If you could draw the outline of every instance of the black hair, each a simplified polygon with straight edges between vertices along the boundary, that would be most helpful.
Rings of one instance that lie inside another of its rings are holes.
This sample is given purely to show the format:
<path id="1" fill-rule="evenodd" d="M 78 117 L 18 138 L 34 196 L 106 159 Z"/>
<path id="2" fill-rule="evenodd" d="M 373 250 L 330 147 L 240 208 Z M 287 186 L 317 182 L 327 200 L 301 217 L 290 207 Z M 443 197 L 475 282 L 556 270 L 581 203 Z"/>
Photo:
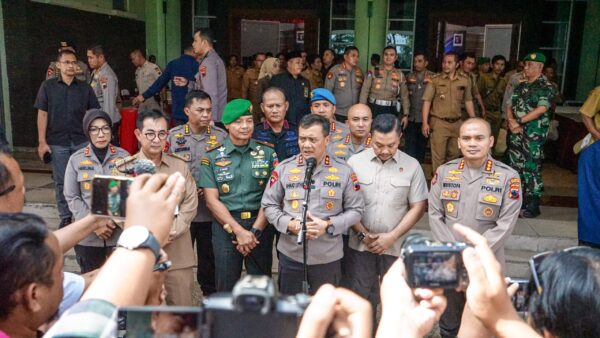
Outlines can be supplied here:
<path id="1" fill-rule="evenodd" d="M 3 285 L 0 289 L 0 319 L 6 319 L 17 304 L 14 294 L 21 288 L 32 283 L 39 283 L 47 285 L 51 285 L 55 282 L 52 277 L 52 271 L 56 263 L 56 258 L 55 254 L 45 241 L 49 234 L 44 222 L 39 216 L 25 213 L 0 213 L 0 272 L 0 285 Z"/>
<path id="2" fill-rule="evenodd" d="M 269 57 L 273 57 L 273 53 L 272 52 L 268 52 L 265 54 L 267 58 Z"/>
<path id="3" fill-rule="evenodd" d="M 194 52 L 193 46 L 190 45 L 184 48 L 184 53 L 189 53 Z"/>
<path id="4" fill-rule="evenodd" d="M 344 51 L 344 55 L 348 55 L 351 51 L 357 51 L 355 52 L 359 53 L 359 49 L 355 46 L 349 46 L 347 47 L 346 47 Z"/>
<path id="5" fill-rule="evenodd" d="M 465 52 L 459 55 L 459 61 L 463 61 L 467 59 L 467 58 L 471 58 L 476 59 L 475 53 L 471 52 Z"/>
<path id="6" fill-rule="evenodd" d="M 322 129 L 323 136 L 328 136 L 330 131 L 330 122 L 324 117 L 319 115 L 313 114 L 309 114 L 302 117 L 299 123 L 299 127 L 305 129 L 312 127 L 314 125 L 320 125 Z"/>
<path id="7" fill-rule="evenodd" d="M 253 55 L 253 60 L 256 61 L 257 57 L 260 55 L 264 55 L 266 58 L 266 53 L 262 52 L 258 52 Z"/>
<path id="8" fill-rule="evenodd" d="M 453 51 L 449 51 L 449 52 L 444 53 L 444 57 L 449 56 L 454 56 L 455 62 L 459 63 L 459 56 L 457 52 Z"/>
<path id="9" fill-rule="evenodd" d="M 398 54 L 396 48 L 396 47 L 390 45 L 386 46 L 383 50 L 383 52 L 384 54 L 386 50 L 392 50 L 397 54 Z M 375 54 L 373 55 L 377 55 L 379 54 Z"/>
<path id="10" fill-rule="evenodd" d="M 105 51 L 103 46 L 99 45 L 96 45 L 89 47 L 87 50 L 92 52 L 93 55 L 97 56 L 97 57 L 101 55 L 105 56 Z"/>
<path id="11" fill-rule="evenodd" d="M 387 113 L 385 114 L 381 114 L 376 117 L 375 118 L 372 123 L 371 130 L 372 133 L 377 132 L 381 133 L 386 134 L 394 130 L 400 137 L 402 133 L 402 127 L 400 122 L 396 116 L 392 114 Z"/>
<path id="12" fill-rule="evenodd" d="M 151 109 L 153 110 L 147 110 L 139 112 L 137 118 L 136 123 L 136 127 L 139 131 L 143 129 L 143 122 L 147 119 L 151 119 L 156 120 L 162 118 L 166 120 L 168 127 L 169 121 L 169 117 L 159 110 L 155 109 Z"/>
<path id="13" fill-rule="evenodd" d="M 214 35 L 215 37 L 213 30 L 209 28 L 201 28 L 195 30 L 194 35 L 195 37 L 195 34 L 199 34 L 201 38 L 208 41 L 211 46 L 213 45 L 214 41 Z"/>
<path id="14" fill-rule="evenodd" d="M 209 100 L 212 104 L 212 100 L 209 94 L 202 90 L 193 90 L 189 92 L 188 92 L 185 97 L 185 103 L 184 107 L 188 108 L 192 105 L 194 100 Z"/>
<path id="15" fill-rule="evenodd" d="M 76 53 L 71 50 L 67 49 L 64 49 L 57 53 L 57 59 L 59 62 L 63 55 L 73 55 L 77 60 L 77 56 Z"/>
<path id="16" fill-rule="evenodd" d="M 13 158 L 12 157 L 7 146 L 3 144 L 0 144 L 0 192 L 6 191 L 13 181 L 12 176 L 8 168 L 3 161 L 3 157 Z"/>
<path id="17" fill-rule="evenodd" d="M 130 53 L 139 53 L 142 57 L 146 59 L 146 54 L 145 50 L 139 49 L 141 48 L 137 48 L 135 49 Z"/>
<path id="18" fill-rule="evenodd" d="M 429 58 L 425 51 L 419 50 L 415 52 L 414 51 L 413 58 L 415 58 L 420 55 L 423 56 L 423 57 L 425 61 L 429 61 Z"/>
<path id="19" fill-rule="evenodd" d="M 311 65 L 315 62 L 316 59 L 320 59 L 322 60 L 320 55 L 316 54 L 311 54 L 307 56 L 307 62 L 310 66 Z"/>
<path id="20" fill-rule="evenodd" d="M 373 53 L 371 56 L 370 61 L 374 61 L 378 63 L 381 61 L 381 56 L 379 54 Z M 385 52 L 385 49 L 384 50 Z"/>
<path id="21" fill-rule="evenodd" d="M 582 247 L 569 252 L 558 252 L 550 255 L 543 260 L 537 270 L 540 282 L 543 289 L 540 295 L 535 290 L 535 283 L 531 279 L 529 289 L 530 293 L 529 310 L 533 325 L 539 330 L 545 329 L 557 337 L 566 337 L 591 338 L 600 336 L 600 276 L 600 250 Z"/>
<path id="22" fill-rule="evenodd" d="M 506 58 L 502 55 L 495 55 L 491 60 L 491 64 L 493 65 L 496 61 L 501 60 L 503 60 L 505 63 L 506 65 L 507 61 Z"/>

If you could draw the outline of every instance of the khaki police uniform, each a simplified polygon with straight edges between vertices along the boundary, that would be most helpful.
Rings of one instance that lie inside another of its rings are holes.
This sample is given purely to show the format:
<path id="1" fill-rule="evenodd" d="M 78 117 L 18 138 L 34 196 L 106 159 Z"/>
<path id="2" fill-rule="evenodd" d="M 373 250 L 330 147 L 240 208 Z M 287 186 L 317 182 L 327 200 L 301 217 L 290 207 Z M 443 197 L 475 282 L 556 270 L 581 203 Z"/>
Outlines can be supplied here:
<path id="1" fill-rule="evenodd" d="M 260 70 L 256 68 L 249 68 L 244 74 L 242 84 L 242 98 L 250 100 L 252 104 L 253 108 L 253 115 L 255 122 L 259 122 L 262 115 L 260 104 L 261 100 L 258 96 L 258 78 Z"/>
<path id="2" fill-rule="evenodd" d="M 432 162 L 432 171 L 435 171 L 442 164 L 459 156 L 459 151 L 457 141 L 461 124 L 461 109 L 465 101 L 473 101 L 471 83 L 468 77 L 457 71 L 454 80 L 445 74 L 439 74 L 432 77 L 423 94 L 423 101 L 427 101 L 431 102 L 431 106 L 429 116 L 430 118 L 429 123 L 431 130 L 430 140 L 431 144 Z"/>
<path id="3" fill-rule="evenodd" d="M 89 84 L 91 79 L 90 71 L 86 63 L 82 61 L 78 60 L 75 69 L 75 77 L 79 80 Z M 53 78 L 60 78 L 60 69 L 58 68 L 57 61 L 52 61 L 49 65 L 47 69 L 46 80 Z"/>
<path id="4" fill-rule="evenodd" d="M 351 135 L 349 132 L 344 138 L 333 142 L 330 142 L 327 149 L 328 153 L 345 162 L 353 155 L 361 152 L 366 149 L 371 148 L 371 144 L 372 138 L 370 133 L 365 139 L 363 143 L 359 144 L 354 144 L 352 141 Z"/>
<path id="5" fill-rule="evenodd" d="M 135 79 L 138 91 L 139 94 L 145 93 L 150 86 L 157 80 L 162 73 L 159 67 L 155 64 L 148 61 L 146 61 L 143 65 L 137 68 L 135 72 Z M 156 109 L 162 111 L 160 104 L 152 97 L 139 104 L 139 109 L 140 111 Z"/>
<path id="6" fill-rule="evenodd" d="M 104 63 L 100 68 L 93 71 L 91 75 L 92 79 L 90 84 L 94 91 L 102 110 L 106 112 L 111 118 L 113 125 L 121 121 L 121 115 L 117 105 L 117 100 L 119 96 L 118 80 L 116 75 L 108 63 Z"/>
<path id="7" fill-rule="evenodd" d="M 167 305 L 188 306 L 192 306 L 192 291 L 194 287 L 193 272 L 193 267 L 195 263 L 193 248 L 190 238 L 190 225 L 196 214 L 198 206 L 198 201 L 196 183 L 186 163 L 175 155 L 163 153 L 161 159 L 161 163 L 156 168 L 156 173 L 172 174 L 178 171 L 185 179 L 185 184 L 184 197 L 182 201 L 179 205 L 179 213 L 175 217 L 170 230 L 175 232 L 173 241 L 167 244 L 163 248 L 172 262 L 172 266 L 168 271 L 165 281 L 165 285 L 167 293 Z M 141 151 L 133 156 L 136 159 L 148 159 Z"/>
<path id="8" fill-rule="evenodd" d="M 330 142 L 337 142 L 344 139 L 350 132 L 349 128 L 348 127 L 345 123 L 341 123 L 337 121 L 330 121 L 330 131 L 329 135 L 330 139 Z"/>
<path id="9" fill-rule="evenodd" d="M 406 80 L 401 70 L 394 68 L 387 70 L 382 68 L 370 71 L 361 90 L 360 95 L 359 102 L 365 104 L 369 104 L 373 112 L 373 118 L 380 114 L 389 113 L 398 115 L 402 109 L 402 115 L 409 115 L 410 104 Z"/>
<path id="10" fill-rule="evenodd" d="M 214 49 L 207 52 L 199 63 L 198 73 L 195 74 L 195 81 L 188 84 L 188 89 L 205 91 L 211 97 L 213 117 L 213 121 L 220 123 L 224 108 L 227 102 L 227 78 L 225 66 L 223 61 Z"/>
<path id="11" fill-rule="evenodd" d="M 325 82 L 325 88 L 329 90 L 334 94 L 336 101 L 336 114 L 342 117 L 341 119 L 343 123 L 347 117 L 347 113 L 351 106 L 357 103 L 364 80 L 363 73 L 359 67 L 353 67 L 352 69 L 348 69 L 345 63 L 334 66 L 327 74 Z"/>
<path id="12" fill-rule="evenodd" d="M 312 215 L 321 219 L 332 221 L 332 234 L 327 233 L 314 240 L 309 240 L 307 263 L 309 267 L 308 276 L 311 294 L 325 283 L 339 284 L 341 276 L 341 260 L 343 256 L 342 235 L 353 225 L 360 220 L 364 210 L 364 203 L 357 177 L 349 166 L 342 161 L 330 155 L 326 155 L 316 167 L 312 178 L 313 186 L 311 190 L 308 208 Z M 301 267 L 303 259 L 303 246 L 296 243 L 297 236 L 288 234 L 288 224 L 293 218 L 301 219 L 302 205 L 306 192 L 303 188 L 303 184 L 306 167 L 305 161 L 301 155 L 297 155 L 282 162 L 272 174 L 262 199 L 262 204 L 267 218 L 281 234 L 277 247 L 280 254 L 279 273 L 280 292 L 284 294 L 294 294 L 301 291 L 303 275 Z"/>
<path id="13" fill-rule="evenodd" d="M 308 68 L 302 72 L 302 76 L 303 76 L 310 81 L 310 87 L 311 89 L 322 88 L 324 85 L 323 76 L 321 72 L 321 71 L 316 70 L 312 69 L 310 67 Z"/>
<path id="14" fill-rule="evenodd" d="M 228 92 L 227 101 L 238 98 L 242 98 L 242 90 L 243 78 L 245 73 L 245 69 L 241 66 L 237 65 L 234 67 L 226 67 L 227 80 L 227 84 Z"/>

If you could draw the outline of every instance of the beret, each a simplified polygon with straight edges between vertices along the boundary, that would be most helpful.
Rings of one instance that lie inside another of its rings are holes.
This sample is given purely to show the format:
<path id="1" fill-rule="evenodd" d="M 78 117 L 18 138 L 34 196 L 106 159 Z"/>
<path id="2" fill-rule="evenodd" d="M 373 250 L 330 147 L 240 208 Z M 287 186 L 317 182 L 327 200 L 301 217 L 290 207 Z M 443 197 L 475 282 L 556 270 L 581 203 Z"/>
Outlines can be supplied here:
<path id="1" fill-rule="evenodd" d="M 546 58 L 544 54 L 540 53 L 528 53 L 523 59 L 524 62 L 529 61 L 544 63 L 546 62 Z"/>
<path id="2" fill-rule="evenodd" d="M 239 117 L 247 115 L 252 115 L 252 105 L 250 101 L 245 99 L 235 99 L 227 103 L 225 107 L 222 118 L 222 123 L 226 125 L 236 121 Z"/>
<path id="3" fill-rule="evenodd" d="M 311 96 L 311 103 L 316 101 L 325 100 L 329 101 L 330 102 L 334 105 L 336 105 L 336 100 L 333 94 L 328 89 L 322 88 L 317 88 L 312 91 Z"/>

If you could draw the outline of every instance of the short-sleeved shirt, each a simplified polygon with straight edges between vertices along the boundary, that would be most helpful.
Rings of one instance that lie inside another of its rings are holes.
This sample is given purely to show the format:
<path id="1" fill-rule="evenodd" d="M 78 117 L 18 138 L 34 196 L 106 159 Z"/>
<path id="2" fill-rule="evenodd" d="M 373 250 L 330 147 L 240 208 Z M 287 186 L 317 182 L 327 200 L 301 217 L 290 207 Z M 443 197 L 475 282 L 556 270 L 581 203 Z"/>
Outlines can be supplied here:
<path id="1" fill-rule="evenodd" d="M 227 76 L 225 66 L 220 56 L 212 49 L 206 53 L 200 62 L 198 71 L 195 75 L 195 82 L 190 84 L 192 89 L 201 89 L 210 95 L 212 103 L 213 120 L 217 122 L 221 121 L 222 114 L 227 101 Z"/>
<path id="2" fill-rule="evenodd" d="M 143 65 L 137 68 L 135 72 L 135 78 L 137 87 L 139 93 L 143 93 L 159 78 L 162 73 L 160 69 L 156 64 L 146 61 Z"/>
<path id="3" fill-rule="evenodd" d="M 251 139 L 245 147 L 234 146 L 229 136 L 222 143 L 211 150 L 201 159 L 200 180 L 199 187 L 218 189 L 220 201 L 226 206 L 229 211 L 254 211 L 259 209 L 262 196 L 271 174 L 278 162 L 277 155 L 274 149 Z"/>
<path id="4" fill-rule="evenodd" d="M 418 161 L 412 157 L 399 150 L 395 154 L 392 158 L 385 162 L 381 161 L 376 155 L 373 149 L 367 149 L 362 152 L 351 157 L 348 162 L 355 172 L 359 180 L 365 203 L 365 211 L 360 222 L 372 233 L 388 233 L 396 227 L 408 212 L 410 204 L 427 200 L 428 192 L 426 180 L 422 169 Z M 355 250 L 366 251 L 366 246 L 358 240 L 358 236 L 354 231 L 350 231 L 349 246 Z M 386 255 L 400 256 L 403 237 L 395 242 L 385 253 Z"/>
<path id="5" fill-rule="evenodd" d="M 104 63 L 99 69 L 93 71 L 91 75 L 92 79 L 90 84 L 93 89 L 102 109 L 110 116 L 113 124 L 119 122 L 121 118 L 120 112 L 117 106 L 117 102 L 119 95 L 118 79 L 115 73 L 109 65 L 108 63 Z"/>
<path id="6" fill-rule="evenodd" d="M 406 79 L 410 102 L 410 108 L 409 121 L 411 122 L 422 123 L 422 110 L 423 102 L 422 98 L 426 88 L 431 79 L 434 75 L 436 74 L 428 70 L 424 70 L 423 72 L 419 73 L 415 72 L 408 75 Z"/>
<path id="7" fill-rule="evenodd" d="M 344 116 L 347 116 L 347 113 L 351 106 L 359 102 L 359 98 L 364 79 L 362 70 L 358 67 L 353 67 L 353 69 L 348 69 L 345 63 L 342 63 L 331 68 L 327 74 L 325 81 L 325 88 L 331 91 L 335 96 L 337 104 L 336 114 Z"/>
<path id="8" fill-rule="evenodd" d="M 593 119 L 596 128 L 600 130 L 600 85 L 592 91 L 582 106 L 579 111 L 584 115 L 589 117 Z"/>
<path id="9" fill-rule="evenodd" d="M 347 161 L 350 157 L 361 152 L 366 149 L 371 147 L 372 138 L 370 133 L 367 136 L 361 144 L 354 144 L 352 141 L 351 135 L 349 132 L 345 137 L 336 141 L 332 141 L 328 144 L 327 149 L 328 153 L 343 161 Z"/>
<path id="10" fill-rule="evenodd" d="M 311 88 L 309 80 L 300 75 L 295 79 L 287 70 L 282 73 L 275 75 L 271 78 L 270 85 L 282 89 L 289 104 L 287 115 L 287 119 L 291 122 L 297 125 L 302 117 L 310 113 L 309 107 L 310 93 Z"/>
<path id="11" fill-rule="evenodd" d="M 48 144 L 67 146 L 73 144 L 81 144 L 87 141 L 83 131 L 83 118 L 87 109 L 97 108 L 101 108 L 91 86 L 75 78 L 69 86 L 60 78 L 53 78 L 43 82 L 38 92 L 34 108 L 48 112 L 48 120 L 46 134 L 46 140 Z"/>
<path id="12" fill-rule="evenodd" d="M 264 122 L 255 126 L 253 134 L 253 138 L 260 141 L 272 144 L 280 160 L 283 160 L 291 157 L 299 153 L 298 134 L 296 126 L 290 123 L 286 120 L 284 121 L 283 127 L 280 133 L 275 133 L 267 121 Z"/>
<path id="13" fill-rule="evenodd" d="M 368 72 L 368 76 L 363 85 L 360 92 L 359 102 L 364 104 L 369 103 L 374 100 L 395 101 L 401 98 L 403 112 L 402 115 L 408 115 L 410 106 L 406 78 L 400 69 L 392 68 L 391 70 L 381 69 L 380 70 L 376 69 Z"/>
<path id="14" fill-rule="evenodd" d="M 461 117 L 462 107 L 466 101 L 473 101 L 471 79 L 460 72 L 457 72 L 455 78 L 451 79 L 447 74 L 439 74 L 433 77 L 427 86 L 422 100 L 431 102 L 431 108 L 430 115 L 440 118 L 447 118 L 452 119 Z"/>

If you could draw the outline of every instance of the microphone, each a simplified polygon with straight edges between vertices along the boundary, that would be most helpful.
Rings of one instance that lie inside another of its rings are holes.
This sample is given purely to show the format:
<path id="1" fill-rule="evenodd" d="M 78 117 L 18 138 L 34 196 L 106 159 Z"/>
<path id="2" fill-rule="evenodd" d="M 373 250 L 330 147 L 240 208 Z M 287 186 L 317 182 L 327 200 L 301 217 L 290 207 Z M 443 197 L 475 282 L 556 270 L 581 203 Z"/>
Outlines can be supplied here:
<path id="1" fill-rule="evenodd" d="M 306 169 L 303 186 L 305 190 L 308 190 L 311 184 L 313 173 L 316 166 L 316 159 L 314 158 L 308 158 L 306 161 L 307 168 Z"/>
<path id="2" fill-rule="evenodd" d="M 115 162 L 116 167 L 118 171 L 127 175 L 131 175 L 136 176 L 143 174 L 156 174 L 156 167 L 152 161 L 145 159 L 137 159 L 133 156 L 129 156 Z"/>

